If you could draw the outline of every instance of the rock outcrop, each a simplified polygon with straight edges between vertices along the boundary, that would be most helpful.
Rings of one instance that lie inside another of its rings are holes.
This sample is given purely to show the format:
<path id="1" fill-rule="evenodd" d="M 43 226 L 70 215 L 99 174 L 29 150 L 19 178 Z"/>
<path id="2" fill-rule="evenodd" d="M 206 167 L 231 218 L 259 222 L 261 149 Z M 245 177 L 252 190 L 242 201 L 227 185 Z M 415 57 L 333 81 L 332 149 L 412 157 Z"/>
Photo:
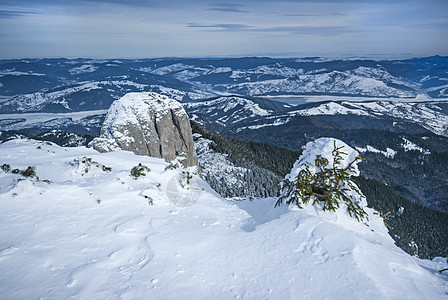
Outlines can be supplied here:
<path id="1" fill-rule="evenodd" d="M 129 93 L 113 103 L 108 112 L 104 123 L 102 127 L 100 137 L 93 140 L 91 144 L 93 148 L 100 152 L 107 152 L 120 149 L 134 152 L 135 154 L 161 158 L 171 161 L 179 157 L 183 157 L 182 164 L 187 167 L 197 166 L 197 157 L 195 151 L 189 119 L 187 114 L 180 103 L 165 96 L 150 92 L 142 92 L 140 93 Z"/>

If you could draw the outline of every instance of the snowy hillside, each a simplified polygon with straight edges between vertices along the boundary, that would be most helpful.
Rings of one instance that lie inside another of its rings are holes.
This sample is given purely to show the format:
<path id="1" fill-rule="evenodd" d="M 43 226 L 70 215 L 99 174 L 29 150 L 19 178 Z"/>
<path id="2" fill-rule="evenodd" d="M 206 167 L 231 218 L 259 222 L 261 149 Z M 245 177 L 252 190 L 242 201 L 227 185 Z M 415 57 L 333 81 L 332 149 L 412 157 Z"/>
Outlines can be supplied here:
<path id="1" fill-rule="evenodd" d="M 48 143 L 28 140 L 13 140 L 0 145 L 0 158 L 12 168 L 0 170 L 0 294 L 6 299 L 52 298 L 115 299 L 228 299 L 232 298 L 253 299 L 339 299 L 444 299 L 448 290 L 447 274 L 439 274 L 437 270 L 448 266 L 443 259 L 428 261 L 411 257 L 395 246 L 382 221 L 369 210 L 370 218 L 369 226 L 355 221 L 342 214 L 317 213 L 285 206 L 274 208 L 275 198 L 233 202 L 222 199 L 197 176 L 190 177 L 185 169 L 175 169 L 165 161 L 121 151 L 102 154 L 87 148 L 62 148 Z M 14 174 L 13 169 L 24 170 L 33 165 L 39 179 Z M 144 176 L 133 178 L 130 170 L 141 163 L 149 168 Z"/>
<path id="2" fill-rule="evenodd" d="M 433 132 L 440 135 L 448 136 L 448 110 L 444 109 L 446 102 L 422 102 L 424 103 L 414 102 L 386 101 L 364 102 L 349 102 L 345 101 L 340 103 L 331 102 L 307 109 L 298 109 L 287 113 L 291 115 L 359 115 L 370 116 L 374 118 L 388 117 L 392 117 L 416 123 Z"/>
<path id="3" fill-rule="evenodd" d="M 297 116 L 342 115 L 350 115 L 365 116 L 374 119 L 384 119 L 391 118 L 417 124 L 439 135 L 448 136 L 448 107 L 446 101 L 429 101 L 425 102 L 391 101 L 382 100 L 374 101 L 352 101 L 307 103 L 304 105 L 292 106 L 285 103 L 281 103 L 260 98 L 247 98 L 230 96 L 184 104 L 186 109 L 194 120 L 206 124 L 215 124 L 226 127 L 233 132 L 240 132 L 245 129 L 257 129 L 269 126 L 278 126 L 286 124 L 293 120 Z"/>
<path id="4" fill-rule="evenodd" d="M 293 94 L 307 94 L 311 93 L 332 94 L 341 94 L 367 96 L 386 97 L 415 97 L 416 93 L 412 91 L 404 91 L 388 85 L 385 81 L 374 77 L 357 75 L 360 73 L 350 73 L 346 72 L 332 71 L 332 72 L 320 74 L 300 75 L 294 78 L 280 79 L 243 83 L 235 85 L 226 86 L 227 92 L 238 93 L 251 96 L 258 95 Z M 370 73 L 365 73 L 365 75 L 370 75 Z M 403 86 L 407 86 L 404 82 Z"/>

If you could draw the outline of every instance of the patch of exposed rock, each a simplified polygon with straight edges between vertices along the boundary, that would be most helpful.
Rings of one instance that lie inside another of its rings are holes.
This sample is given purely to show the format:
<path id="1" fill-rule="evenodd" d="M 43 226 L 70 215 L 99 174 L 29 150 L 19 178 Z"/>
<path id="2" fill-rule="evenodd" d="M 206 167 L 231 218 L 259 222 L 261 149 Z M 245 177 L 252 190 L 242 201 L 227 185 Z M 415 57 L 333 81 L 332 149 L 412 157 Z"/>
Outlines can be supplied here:
<path id="1" fill-rule="evenodd" d="M 139 93 L 129 93 L 112 103 L 102 127 L 100 137 L 93 140 L 91 144 L 93 148 L 100 152 L 107 152 L 121 149 L 134 152 L 135 154 L 161 158 L 171 161 L 179 157 L 184 157 L 183 163 L 185 167 L 197 166 L 197 157 L 195 151 L 189 119 L 187 114 L 180 103 L 168 97 L 151 92 L 143 92 Z"/>

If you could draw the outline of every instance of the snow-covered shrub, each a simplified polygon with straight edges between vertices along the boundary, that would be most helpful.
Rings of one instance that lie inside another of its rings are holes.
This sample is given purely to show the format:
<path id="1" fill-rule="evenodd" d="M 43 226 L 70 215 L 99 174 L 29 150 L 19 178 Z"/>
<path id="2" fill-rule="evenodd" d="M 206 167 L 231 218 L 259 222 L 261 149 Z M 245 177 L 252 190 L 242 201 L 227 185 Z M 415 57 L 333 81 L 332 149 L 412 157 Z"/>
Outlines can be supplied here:
<path id="1" fill-rule="evenodd" d="M 281 195 L 275 205 L 276 206 L 280 205 L 284 201 L 288 204 L 296 204 L 300 209 L 304 205 L 310 204 L 321 207 L 323 211 L 335 211 L 342 206 L 346 207 L 348 214 L 360 221 L 368 217 L 364 209 L 366 205 L 365 197 L 351 177 L 359 175 L 359 171 L 357 165 L 362 159 L 362 155 L 341 141 L 329 138 L 321 138 L 313 142 L 308 143 L 305 147 L 303 154 L 295 164 L 292 170 L 280 184 Z M 348 152 L 342 152 L 345 147 Z"/>
<path id="2" fill-rule="evenodd" d="M 139 163 L 138 166 L 133 167 L 130 172 L 131 177 L 136 180 L 139 178 L 137 177 L 146 176 L 147 172 L 149 172 L 151 171 L 149 167 L 146 166 Z"/>
<path id="3" fill-rule="evenodd" d="M 22 177 L 34 178 L 38 180 L 40 179 L 36 176 L 35 167 L 29 166 L 25 169 L 24 170 L 16 169 L 12 169 L 11 171 L 11 166 L 8 164 L 3 164 L 1 167 L 2 170 L 6 173 L 8 173 L 10 170 L 12 174 L 18 174 L 24 176 Z"/>
<path id="4" fill-rule="evenodd" d="M 174 170 L 179 168 L 180 166 L 178 161 L 176 160 L 172 160 L 174 161 L 168 162 L 169 163 L 166 167 L 165 170 Z"/>
<path id="5" fill-rule="evenodd" d="M 92 158 L 84 156 L 81 159 L 77 158 L 70 162 L 70 165 L 80 168 L 81 174 L 83 176 L 88 173 L 92 167 L 95 167 L 100 169 L 104 172 L 111 172 L 111 168 L 92 160 Z"/>
<path id="6" fill-rule="evenodd" d="M 182 189 L 190 190 L 191 185 L 193 182 L 193 177 L 194 175 L 198 175 L 197 169 L 194 167 L 184 168 L 177 176 L 179 185 Z"/>
<path id="7" fill-rule="evenodd" d="M 28 166 L 28 168 L 22 171 L 21 170 L 21 175 L 25 177 L 29 177 L 33 178 L 34 177 L 38 179 L 37 175 L 36 177 L 35 167 Z"/>
<path id="8" fill-rule="evenodd" d="M 8 172 L 12 169 L 11 168 L 9 164 L 3 164 L 1 167 L 2 170 L 7 173 Z"/>

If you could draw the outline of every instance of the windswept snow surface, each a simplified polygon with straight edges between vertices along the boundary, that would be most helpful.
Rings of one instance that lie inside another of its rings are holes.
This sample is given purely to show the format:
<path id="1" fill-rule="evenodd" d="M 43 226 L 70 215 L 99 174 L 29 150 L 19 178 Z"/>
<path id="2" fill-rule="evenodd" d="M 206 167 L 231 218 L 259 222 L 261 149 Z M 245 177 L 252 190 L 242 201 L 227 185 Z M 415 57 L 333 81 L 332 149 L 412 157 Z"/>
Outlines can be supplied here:
<path id="1" fill-rule="evenodd" d="M 448 275 L 436 271 L 447 266 L 442 259 L 427 261 L 411 257 L 395 246 L 381 220 L 370 212 L 370 226 L 354 221 L 342 214 L 317 214 L 285 206 L 273 208 L 276 199 L 234 202 L 222 199 L 199 178 L 194 176 L 189 184 L 182 183 L 182 169 L 170 169 L 165 161 L 121 151 L 101 154 L 85 147 L 65 148 L 43 142 L 24 140 L 13 140 L 0 145 L 1 162 L 20 169 L 35 165 L 38 181 L 0 170 L 0 294 L 2 299 L 232 299 L 447 299 Z M 139 162 L 152 170 L 136 180 L 128 174 Z M 110 172 L 104 171 L 101 165 L 112 168 Z"/>

